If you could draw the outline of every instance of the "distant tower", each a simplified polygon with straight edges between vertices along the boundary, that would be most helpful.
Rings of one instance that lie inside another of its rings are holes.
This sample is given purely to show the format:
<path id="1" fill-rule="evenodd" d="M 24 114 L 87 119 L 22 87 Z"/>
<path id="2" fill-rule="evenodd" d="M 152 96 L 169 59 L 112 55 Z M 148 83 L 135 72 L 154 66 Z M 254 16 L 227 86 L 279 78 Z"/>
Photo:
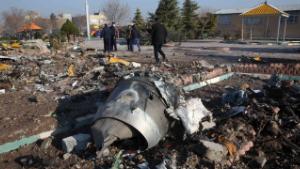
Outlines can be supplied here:
<path id="1" fill-rule="evenodd" d="M 88 0 L 85 1 L 86 9 L 86 17 L 87 31 L 87 35 L 89 41 L 90 39 L 90 24 L 89 11 Z"/>

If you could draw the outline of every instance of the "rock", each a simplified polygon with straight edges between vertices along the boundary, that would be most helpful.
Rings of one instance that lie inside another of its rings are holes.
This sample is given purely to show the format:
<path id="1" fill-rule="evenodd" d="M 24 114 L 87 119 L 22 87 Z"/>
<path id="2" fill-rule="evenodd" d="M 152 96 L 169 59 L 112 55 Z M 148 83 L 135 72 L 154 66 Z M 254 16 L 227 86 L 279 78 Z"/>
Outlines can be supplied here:
<path id="1" fill-rule="evenodd" d="M 35 163 L 34 162 L 33 156 L 23 156 L 25 157 L 21 157 L 18 161 L 20 165 L 25 166 L 31 166 Z"/>
<path id="2" fill-rule="evenodd" d="M 73 151 L 73 150 L 77 151 L 81 151 L 85 149 L 88 142 L 90 141 L 91 137 L 89 134 L 76 134 L 78 135 L 71 136 L 63 139 L 62 142 L 62 147 L 65 152 L 69 153 Z"/>
<path id="3" fill-rule="evenodd" d="M 265 165 L 267 161 L 267 159 L 264 152 L 260 151 L 259 150 L 258 155 L 259 156 L 255 157 L 255 160 L 257 164 L 259 167 L 259 168 L 263 168 Z"/>
<path id="4" fill-rule="evenodd" d="M 228 151 L 226 147 L 222 145 L 217 143 L 204 140 L 200 140 L 201 144 L 194 146 L 193 151 L 200 156 L 204 156 L 210 160 L 216 162 L 222 162 L 225 158 L 228 153 Z"/>
<path id="5" fill-rule="evenodd" d="M 141 64 L 140 63 L 132 62 L 131 63 L 132 67 L 136 68 L 140 68 L 141 66 Z"/>
<path id="6" fill-rule="evenodd" d="M 254 145 L 255 144 L 251 141 L 250 141 L 243 143 L 240 147 L 239 152 L 238 150 L 238 155 L 241 155 L 239 156 L 244 155 L 245 155 L 247 151 L 248 152 Z"/>
<path id="7" fill-rule="evenodd" d="M 210 64 L 205 60 L 201 60 L 197 62 L 200 63 L 202 67 L 210 69 L 214 69 L 215 66 Z"/>
<path id="8" fill-rule="evenodd" d="M 265 148 L 271 151 L 281 151 L 283 148 L 282 144 L 280 142 L 276 141 L 270 141 L 264 144 L 264 148 Z"/>
<path id="9" fill-rule="evenodd" d="M 202 131 L 210 129 L 216 126 L 216 123 L 213 121 L 205 121 L 201 123 Z"/>
<path id="10" fill-rule="evenodd" d="M 44 140 L 43 141 L 41 145 L 41 148 L 45 150 L 49 148 L 51 146 L 52 142 L 52 138 L 48 138 Z"/>
<path id="11" fill-rule="evenodd" d="M 268 130 L 271 134 L 276 136 L 280 133 L 280 129 L 278 124 L 276 123 L 278 122 L 272 121 L 271 121 L 267 127 L 267 132 Z"/>
<path id="12" fill-rule="evenodd" d="M 102 154 L 103 156 L 104 157 L 105 157 L 110 155 L 110 151 L 107 147 L 106 149 L 104 149 Z"/>
<path id="13" fill-rule="evenodd" d="M 33 96 L 28 97 L 28 101 L 35 103 L 39 102 L 38 101 L 37 97 L 33 95 Z"/>
<path id="14" fill-rule="evenodd" d="M 166 161 L 164 158 L 163 162 L 162 162 L 154 167 L 157 169 L 167 169 L 166 165 Z"/>
<path id="15" fill-rule="evenodd" d="M 143 156 L 144 155 L 138 154 L 136 157 L 137 161 L 140 163 L 144 162 L 145 160 Z"/>
<path id="16" fill-rule="evenodd" d="M 278 114 L 280 110 L 280 108 L 278 107 L 273 107 L 271 108 L 273 113 Z"/>
<path id="17" fill-rule="evenodd" d="M 199 160 L 197 155 L 194 154 L 188 157 L 187 156 L 186 165 L 188 168 L 197 168 L 198 163 L 199 165 Z"/>
<path id="18" fill-rule="evenodd" d="M 45 165 L 50 162 L 48 162 L 44 160 L 37 156 L 29 155 L 25 155 L 27 156 L 22 156 L 17 158 L 16 161 L 18 163 L 23 167 L 21 168 L 37 168 L 41 166 Z"/>
<path id="19" fill-rule="evenodd" d="M 150 169 L 149 166 L 148 162 L 145 162 L 137 165 L 138 169 Z"/>
<path id="20" fill-rule="evenodd" d="M 66 153 L 63 155 L 63 159 L 66 160 L 70 158 L 71 156 L 71 154 L 70 153 Z"/>
<path id="21" fill-rule="evenodd" d="M 0 89 L 0 94 L 5 94 L 5 89 Z"/>
<path id="22" fill-rule="evenodd" d="M 96 154 L 97 154 L 97 158 L 99 159 L 103 157 L 106 157 L 110 155 L 110 150 L 107 148 L 104 149 L 100 151 L 97 151 Z"/>

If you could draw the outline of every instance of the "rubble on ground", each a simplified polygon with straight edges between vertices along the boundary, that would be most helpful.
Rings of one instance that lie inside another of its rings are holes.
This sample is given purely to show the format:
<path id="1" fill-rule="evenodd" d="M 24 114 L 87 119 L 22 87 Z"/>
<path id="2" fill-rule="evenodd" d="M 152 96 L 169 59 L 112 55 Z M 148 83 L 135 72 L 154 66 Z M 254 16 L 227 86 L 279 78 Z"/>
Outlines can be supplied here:
<path id="1" fill-rule="evenodd" d="M 204 61 L 191 63 L 190 66 L 173 64 L 166 64 L 158 67 L 151 64 L 141 64 L 129 61 L 125 59 L 112 56 L 83 56 L 79 53 L 74 53 L 74 58 L 60 53 L 52 57 L 47 55 L 31 56 L 0 57 L 0 62 L 2 66 L 0 70 L 0 97 L 18 95 L 22 92 L 31 93 L 23 96 L 33 106 L 41 103 L 45 105 L 51 101 L 56 101 L 53 112 L 47 112 L 42 118 L 53 118 L 58 120 L 56 126 L 65 126 L 73 118 L 89 115 L 93 116 L 94 121 L 93 125 L 68 134 L 59 135 L 53 139 L 42 140 L 6 154 L 1 155 L 0 169 L 4 165 L 28 168 L 155 168 L 160 169 L 171 168 L 296 168 L 300 166 L 299 152 L 300 154 L 299 139 L 300 123 L 299 119 L 300 105 L 300 99 L 299 81 L 282 81 L 275 75 L 269 80 L 263 80 L 244 75 L 234 75 L 231 79 L 193 91 L 187 93 L 181 90 L 184 85 L 209 79 L 229 71 L 226 65 L 210 65 Z M 8 140 L 0 140 L 1 144 L 25 136 L 36 134 L 28 131 L 13 134 Z M 39 116 L 28 114 L 28 119 L 34 119 L 34 126 L 43 125 Z M 1 122 L 13 121 L 17 123 L 17 115 L 13 117 L 0 117 Z M 86 108 L 80 105 L 86 102 L 90 102 Z M 15 124 L 7 123 L 5 128 Z M 99 91 L 107 93 L 100 96 Z M 127 113 L 128 117 L 123 116 Z"/>

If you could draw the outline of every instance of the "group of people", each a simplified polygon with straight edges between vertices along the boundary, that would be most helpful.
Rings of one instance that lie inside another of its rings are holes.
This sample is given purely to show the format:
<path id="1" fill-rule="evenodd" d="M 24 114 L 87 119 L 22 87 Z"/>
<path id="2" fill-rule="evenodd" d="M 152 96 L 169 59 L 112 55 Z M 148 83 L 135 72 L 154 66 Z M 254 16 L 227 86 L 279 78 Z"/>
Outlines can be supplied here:
<path id="1" fill-rule="evenodd" d="M 140 42 L 141 36 L 139 31 L 134 24 L 133 25 L 129 25 L 127 30 L 126 33 L 126 39 L 127 43 L 128 51 L 132 51 L 133 53 L 134 49 L 134 45 L 136 45 L 138 49 L 139 53 L 141 51 L 140 44 Z"/>
<path id="2" fill-rule="evenodd" d="M 159 22 L 158 18 L 156 18 L 154 23 L 152 25 L 151 29 L 147 30 L 151 35 L 151 40 L 154 50 L 154 54 L 156 63 L 159 64 L 161 61 L 159 58 L 159 53 L 162 57 L 162 61 L 165 61 L 164 62 L 168 61 L 165 54 L 162 50 L 162 46 L 166 43 L 167 35 L 167 30 L 164 25 Z M 107 24 L 105 24 L 103 29 L 101 33 L 101 37 L 103 38 L 104 42 L 104 52 L 110 52 L 114 50 L 117 51 L 117 40 L 119 37 L 119 32 L 114 22 L 113 22 L 111 26 L 109 28 Z M 126 37 L 128 49 L 130 51 L 134 51 L 134 45 L 138 46 L 138 51 L 141 51 L 140 44 L 140 40 L 141 38 L 139 30 L 137 29 L 135 25 L 129 25 L 127 30 L 126 33 Z"/>
<path id="3" fill-rule="evenodd" d="M 117 28 L 115 23 L 113 22 L 111 26 L 109 28 L 107 24 L 105 24 L 103 30 L 101 32 L 101 38 L 103 38 L 104 44 L 104 52 L 110 52 L 114 50 L 115 51 L 117 51 L 117 40 L 119 37 L 119 32 Z"/>

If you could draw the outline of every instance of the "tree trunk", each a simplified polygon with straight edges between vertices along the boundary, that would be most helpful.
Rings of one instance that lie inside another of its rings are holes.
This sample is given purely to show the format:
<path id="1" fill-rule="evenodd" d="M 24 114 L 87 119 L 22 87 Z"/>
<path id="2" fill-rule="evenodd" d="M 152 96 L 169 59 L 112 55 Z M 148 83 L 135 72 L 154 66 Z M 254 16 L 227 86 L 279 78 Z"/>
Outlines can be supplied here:
<path id="1" fill-rule="evenodd" d="M 67 38 L 69 44 L 70 41 L 70 34 L 67 34 Z"/>

